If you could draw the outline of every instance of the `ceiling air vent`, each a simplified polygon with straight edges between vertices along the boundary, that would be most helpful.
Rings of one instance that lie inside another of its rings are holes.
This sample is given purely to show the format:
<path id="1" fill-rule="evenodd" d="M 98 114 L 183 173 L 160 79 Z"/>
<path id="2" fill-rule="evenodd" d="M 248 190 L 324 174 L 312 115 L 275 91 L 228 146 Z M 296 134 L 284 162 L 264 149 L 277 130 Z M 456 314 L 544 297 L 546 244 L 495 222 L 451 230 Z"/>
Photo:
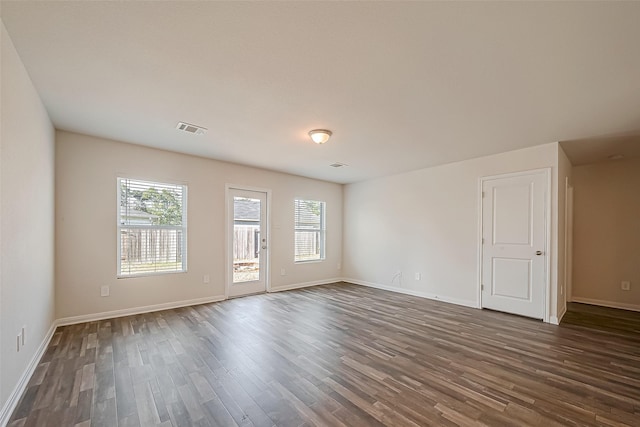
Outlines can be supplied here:
<path id="1" fill-rule="evenodd" d="M 176 127 L 176 129 L 189 133 L 193 134 L 200 135 L 204 134 L 207 130 L 207 129 L 199 126 L 183 122 L 179 122 Z"/>
<path id="2" fill-rule="evenodd" d="M 348 166 L 348 165 L 341 163 L 337 162 L 332 164 L 329 166 L 336 168 L 345 167 L 343 166 Z"/>

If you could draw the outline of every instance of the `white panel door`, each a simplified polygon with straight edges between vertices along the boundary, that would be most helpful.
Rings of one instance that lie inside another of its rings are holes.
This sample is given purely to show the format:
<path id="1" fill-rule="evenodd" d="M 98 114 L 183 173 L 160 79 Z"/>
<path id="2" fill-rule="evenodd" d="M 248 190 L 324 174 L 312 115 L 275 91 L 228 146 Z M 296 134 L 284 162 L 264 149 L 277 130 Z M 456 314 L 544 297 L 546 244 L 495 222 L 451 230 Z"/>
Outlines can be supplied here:
<path id="1" fill-rule="evenodd" d="M 547 173 L 543 171 L 500 177 L 483 180 L 482 187 L 483 196 L 482 207 L 482 286 L 481 295 L 482 307 L 540 319 L 544 319 L 546 276 L 545 272 L 546 258 L 545 250 L 546 224 L 546 193 L 548 185 Z"/>
<path id="2" fill-rule="evenodd" d="M 253 191 L 230 188 L 228 194 L 228 204 L 229 212 L 228 217 L 229 237 L 228 258 L 231 264 L 229 269 L 228 286 L 228 297 L 234 297 L 258 293 L 266 291 L 267 261 L 268 252 L 266 227 L 267 197 L 266 192 Z"/>

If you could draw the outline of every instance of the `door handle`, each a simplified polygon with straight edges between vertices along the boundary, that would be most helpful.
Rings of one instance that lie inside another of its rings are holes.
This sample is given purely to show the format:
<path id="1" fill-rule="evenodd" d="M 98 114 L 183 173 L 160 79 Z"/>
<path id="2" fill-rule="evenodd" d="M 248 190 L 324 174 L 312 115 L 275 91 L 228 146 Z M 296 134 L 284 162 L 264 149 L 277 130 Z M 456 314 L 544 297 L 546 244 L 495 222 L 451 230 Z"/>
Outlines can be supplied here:
<path id="1" fill-rule="evenodd" d="M 536 254 L 538 256 L 542 255 L 544 253 L 541 251 L 536 251 L 535 255 Z"/>

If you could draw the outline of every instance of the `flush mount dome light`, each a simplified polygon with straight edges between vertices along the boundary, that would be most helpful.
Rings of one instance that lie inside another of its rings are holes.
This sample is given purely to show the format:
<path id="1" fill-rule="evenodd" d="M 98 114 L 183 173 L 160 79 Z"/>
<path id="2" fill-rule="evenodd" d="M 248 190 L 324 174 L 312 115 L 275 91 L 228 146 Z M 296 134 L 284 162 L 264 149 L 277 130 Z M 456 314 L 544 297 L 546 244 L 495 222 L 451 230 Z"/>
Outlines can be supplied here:
<path id="1" fill-rule="evenodd" d="M 317 144 L 322 144 L 326 143 L 329 139 L 333 133 L 329 130 L 323 129 L 316 129 L 314 130 L 309 131 L 309 135 L 313 141 Z"/>

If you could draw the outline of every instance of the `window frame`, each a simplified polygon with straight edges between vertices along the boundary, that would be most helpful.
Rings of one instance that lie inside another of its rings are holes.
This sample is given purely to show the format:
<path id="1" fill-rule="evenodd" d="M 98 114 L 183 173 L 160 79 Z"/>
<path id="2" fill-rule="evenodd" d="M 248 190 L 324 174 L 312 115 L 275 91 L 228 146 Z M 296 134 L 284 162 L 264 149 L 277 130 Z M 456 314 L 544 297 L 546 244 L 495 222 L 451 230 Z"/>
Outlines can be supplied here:
<path id="1" fill-rule="evenodd" d="M 186 183 L 180 183 L 164 181 L 164 182 L 122 176 L 118 176 L 116 180 L 117 196 L 116 211 L 117 241 L 117 256 L 116 279 L 125 279 L 172 274 L 180 274 L 188 272 L 187 263 L 188 254 L 187 247 L 187 217 L 188 195 L 188 187 Z M 134 273 L 122 274 L 122 231 L 130 228 L 155 230 L 164 229 L 177 230 L 181 231 L 181 240 L 182 268 L 179 270 L 155 271 L 146 271 L 138 273 Z M 122 219 L 122 196 L 121 187 L 123 181 L 129 181 L 146 184 L 162 186 L 168 186 L 181 187 L 182 193 L 182 214 L 181 225 L 147 225 L 143 224 L 129 225 L 123 224 Z"/>
<path id="2" fill-rule="evenodd" d="M 327 202 L 320 200 L 315 200 L 304 198 L 295 198 L 294 201 L 294 246 L 294 263 L 297 264 L 312 263 L 323 262 L 326 258 L 326 210 Z M 320 203 L 321 208 L 320 217 L 320 228 L 316 230 L 305 228 L 299 228 L 296 219 L 296 209 L 298 202 L 309 202 Z M 315 259 L 297 259 L 296 250 L 296 237 L 298 232 L 309 232 L 311 231 L 315 231 L 319 233 L 319 258 Z"/>

